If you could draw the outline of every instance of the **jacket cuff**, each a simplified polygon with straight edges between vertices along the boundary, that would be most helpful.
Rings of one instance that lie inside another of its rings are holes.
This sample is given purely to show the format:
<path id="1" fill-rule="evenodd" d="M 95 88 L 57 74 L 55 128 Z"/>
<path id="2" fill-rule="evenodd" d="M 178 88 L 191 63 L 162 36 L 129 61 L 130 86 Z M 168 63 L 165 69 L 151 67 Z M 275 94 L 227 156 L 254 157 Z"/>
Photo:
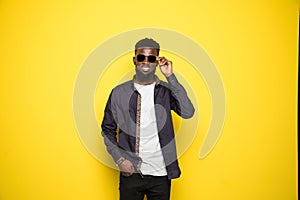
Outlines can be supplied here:
<path id="1" fill-rule="evenodd" d="M 178 81 L 174 73 L 171 73 L 173 74 L 168 77 L 166 77 L 167 80 L 169 84 L 173 85 L 178 83 Z"/>
<path id="2" fill-rule="evenodd" d="M 112 156 L 115 162 L 117 162 L 122 156 L 121 152 L 119 150 L 117 146 L 111 153 Z"/>
<path id="3" fill-rule="evenodd" d="M 173 73 L 168 77 L 166 77 L 169 83 L 170 82 L 178 82 L 178 81 L 174 73 Z"/>

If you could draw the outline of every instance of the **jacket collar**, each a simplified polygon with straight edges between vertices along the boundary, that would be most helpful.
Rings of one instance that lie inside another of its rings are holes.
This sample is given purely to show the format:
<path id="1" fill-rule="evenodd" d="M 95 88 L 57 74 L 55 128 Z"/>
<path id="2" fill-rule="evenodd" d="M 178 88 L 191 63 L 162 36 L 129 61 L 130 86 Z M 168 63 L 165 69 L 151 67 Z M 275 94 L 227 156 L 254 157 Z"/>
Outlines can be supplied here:
<path id="1" fill-rule="evenodd" d="M 131 81 L 131 86 L 134 91 L 138 91 L 137 90 L 134 85 L 134 82 L 136 75 L 134 75 Z M 156 86 L 161 83 L 161 81 L 155 74 L 155 86 Z"/>

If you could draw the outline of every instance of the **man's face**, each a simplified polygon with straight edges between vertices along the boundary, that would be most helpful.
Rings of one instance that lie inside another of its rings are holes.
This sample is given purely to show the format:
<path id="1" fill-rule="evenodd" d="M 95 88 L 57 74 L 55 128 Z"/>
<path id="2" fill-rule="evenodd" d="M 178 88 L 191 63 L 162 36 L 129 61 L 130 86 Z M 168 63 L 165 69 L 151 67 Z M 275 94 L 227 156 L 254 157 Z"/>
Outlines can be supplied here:
<path id="1" fill-rule="evenodd" d="M 155 73 L 155 70 L 158 63 L 156 62 L 158 61 L 153 62 L 153 56 L 156 57 L 157 55 L 157 50 L 153 48 L 148 47 L 145 47 L 137 49 L 135 57 L 133 57 L 133 61 L 135 65 L 137 70 L 142 73 L 142 74 L 147 75 Z M 142 55 L 144 56 L 141 56 Z M 151 57 L 148 57 L 149 56 Z"/>

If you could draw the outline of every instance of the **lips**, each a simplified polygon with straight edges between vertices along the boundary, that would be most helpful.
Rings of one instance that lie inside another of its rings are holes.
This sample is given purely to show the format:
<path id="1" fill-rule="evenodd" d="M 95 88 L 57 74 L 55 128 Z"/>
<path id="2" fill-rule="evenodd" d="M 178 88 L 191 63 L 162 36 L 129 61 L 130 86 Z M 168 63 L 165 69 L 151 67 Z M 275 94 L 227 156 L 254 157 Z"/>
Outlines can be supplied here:
<path id="1" fill-rule="evenodd" d="M 150 71 L 151 68 L 148 66 L 141 66 L 142 71 L 146 72 Z"/>

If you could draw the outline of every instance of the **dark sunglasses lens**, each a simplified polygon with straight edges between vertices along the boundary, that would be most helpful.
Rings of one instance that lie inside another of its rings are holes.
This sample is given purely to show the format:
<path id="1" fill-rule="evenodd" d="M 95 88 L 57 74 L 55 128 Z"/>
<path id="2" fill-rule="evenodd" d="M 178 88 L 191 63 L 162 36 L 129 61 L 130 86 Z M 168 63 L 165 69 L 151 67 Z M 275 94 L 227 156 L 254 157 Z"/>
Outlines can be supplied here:
<path id="1" fill-rule="evenodd" d="M 156 56 L 148 56 L 148 61 L 152 63 L 156 62 Z"/>
<path id="2" fill-rule="evenodd" d="M 143 62 L 145 60 L 145 56 L 141 54 L 137 55 L 137 61 L 139 62 Z"/>

